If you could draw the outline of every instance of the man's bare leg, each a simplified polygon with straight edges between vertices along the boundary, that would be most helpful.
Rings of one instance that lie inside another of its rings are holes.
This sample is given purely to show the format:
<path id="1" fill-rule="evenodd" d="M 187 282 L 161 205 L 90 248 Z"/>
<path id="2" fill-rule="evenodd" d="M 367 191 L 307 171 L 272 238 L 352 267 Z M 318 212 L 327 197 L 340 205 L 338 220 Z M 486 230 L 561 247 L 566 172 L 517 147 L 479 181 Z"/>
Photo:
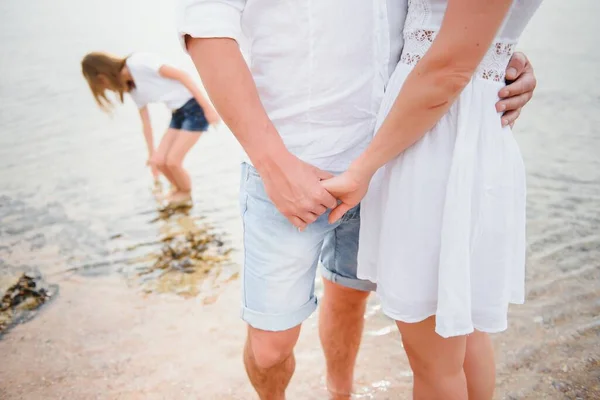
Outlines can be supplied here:
<path id="1" fill-rule="evenodd" d="M 326 360 L 327 370 L 327 385 L 332 399 L 349 399 L 352 391 L 354 367 L 362 335 L 364 323 L 364 313 L 369 292 L 354 290 L 323 279 L 324 285 L 324 294 L 320 305 L 319 328 L 320 338 Z"/>
<path id="2" fill-rule="evenodd" d="M 248 327 L 248 334 L 244 352 L 244 364 L 249 378 L 261 400 L 285 400 L 285 392 L 295 369 L 295 361 L 293 350 L 299 336 L 300 330 L 300 325 L 289 330 L 276 332 L 260 330 L 252 327 Z"/>

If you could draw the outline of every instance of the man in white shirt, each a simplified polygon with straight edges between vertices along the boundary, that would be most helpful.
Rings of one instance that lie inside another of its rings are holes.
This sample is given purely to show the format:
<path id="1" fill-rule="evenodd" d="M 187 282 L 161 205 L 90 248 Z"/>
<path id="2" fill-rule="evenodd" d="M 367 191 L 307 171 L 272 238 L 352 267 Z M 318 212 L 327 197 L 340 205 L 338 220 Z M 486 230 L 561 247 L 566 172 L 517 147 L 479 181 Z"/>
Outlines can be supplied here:
<path id="1" fill-rule="evenodd" d="M 245 150 L 249 161 L 243 165 L 240 201 L 243 218 L 245 251 L 242 317 L 249 325 L 244 360 L 249 378 L 261 399 L 283 399 L 295 366 L 293 350 L 299 335 L 301 323 L 313 313 L 317 305 L 314 293 L 314 282 L 318 260 L 322 261 L 325 290 L 320 313 L 320 336 L 327 363 L 327 386 L 333 398 L 349 398 L 352 388 L 353 370 L 362 332 L 366 299 L 374 284 L 356 278 L 356 259 L 360 213 L 358 208 L 347 213 L 341 222 L 331 225 L 327 223 L 328 209 L 336 205 L 336 200 L 320 185 L 320 180 L 342 171 L 361 153 L 372 137 L 376 117 L 386 84 L 400 57 L 403 43 L 402 32 L 407 10 L 407 0 L 305 0 L 285 1 L 263 0 L 184 0 L 179 31 L 217 110 Z M 501 91 L 497 111 L 505 111 L 503 123 L 512 124 L 531 96 L 536 82 L 527 59 L 520 53 L 514 56 L 506 76 L 516 81 Z M 488 365 L 466 374 L 488 373 L 487 377 L 473 377 L 473 382 L 490 382 Z M 245 62 L 238 44 L 248 50 L 249 66 Z M 482 343 L 481 352 L 490 351 L 488 343 Z"/>

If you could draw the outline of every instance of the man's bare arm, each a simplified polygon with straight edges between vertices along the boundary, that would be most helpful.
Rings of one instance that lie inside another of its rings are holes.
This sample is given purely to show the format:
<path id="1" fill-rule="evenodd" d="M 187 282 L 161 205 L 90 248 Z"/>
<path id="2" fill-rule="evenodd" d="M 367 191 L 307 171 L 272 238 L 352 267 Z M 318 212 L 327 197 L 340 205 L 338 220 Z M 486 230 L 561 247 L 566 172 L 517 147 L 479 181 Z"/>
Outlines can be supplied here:
<path id="1" fill-rule="evenodd" d="M 320 184 L 320 179 L 326 179 L 329 175 L 301 161 L 288 151 L 275 127 L 269 118 L 260 100 L 256 86 L 236 41 L 228 38 L 192 38 L 188 36 L 186 40 L 187 49 L 192 58 L 212 102 L 220 116 L 239 141 L 263 179 L 267 193 L 276 206 L 296 227 L 303 228 L 328 209 L 336 206 L 336 201 Z"/>
<path id="2" fill-rule="evenodd" d="M 252 77 L 236 41 L 228 38 L 191 38 L 187 36 L 186 41 L 188 51 L 192 58 L 210 98 L 221 116 L 247 153 L 255 167 L 259 170 L 269 168 L 270 164 L 277 162 L 276 158 L 285 157 L 288 153 L 278 133 L 266 113 L 261 103 Z"/>

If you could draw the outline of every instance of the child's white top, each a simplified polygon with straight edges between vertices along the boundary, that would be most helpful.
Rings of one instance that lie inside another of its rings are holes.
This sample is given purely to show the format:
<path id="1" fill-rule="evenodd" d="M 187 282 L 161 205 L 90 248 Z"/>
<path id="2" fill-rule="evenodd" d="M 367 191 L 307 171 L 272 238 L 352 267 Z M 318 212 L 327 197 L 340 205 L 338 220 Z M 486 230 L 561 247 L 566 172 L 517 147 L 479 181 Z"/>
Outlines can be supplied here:
<path id="1" fill-rule="evenodd" d="M 158 70 L 167 63 L 157 55 L 148 53 L 135 53 L 127 58 L 126 64 L 133 78 L 135 85 L 135 89 L 131 90 L 129 93 L 139 109 L 150 103 L 162 102 L 172 110 L 176 110 L 182 106 L 194 96 L 191 93 L 181 82 L 161 76 Z"/>

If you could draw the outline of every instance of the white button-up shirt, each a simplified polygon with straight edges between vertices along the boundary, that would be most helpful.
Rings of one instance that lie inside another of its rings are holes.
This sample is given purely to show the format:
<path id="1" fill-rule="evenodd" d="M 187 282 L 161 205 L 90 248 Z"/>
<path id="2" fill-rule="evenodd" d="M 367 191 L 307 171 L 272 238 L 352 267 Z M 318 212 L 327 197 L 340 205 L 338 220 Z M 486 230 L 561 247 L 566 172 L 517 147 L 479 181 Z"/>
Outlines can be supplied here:
<path id="1" fill-rule="evenodd" d="M 296 156 L 320 168 L 334 172 L 343 171 L 361 153 L 372 138 L 376 117 L 388 78 L 399 60 L 402 44 L 402 31 L 407 10 L 407 0 L 181 0 L 179 34 L 200 38 L 223 37 L 236 39 L 249 58 L 249 64 L 261 101 L 287 147 Z"/>

